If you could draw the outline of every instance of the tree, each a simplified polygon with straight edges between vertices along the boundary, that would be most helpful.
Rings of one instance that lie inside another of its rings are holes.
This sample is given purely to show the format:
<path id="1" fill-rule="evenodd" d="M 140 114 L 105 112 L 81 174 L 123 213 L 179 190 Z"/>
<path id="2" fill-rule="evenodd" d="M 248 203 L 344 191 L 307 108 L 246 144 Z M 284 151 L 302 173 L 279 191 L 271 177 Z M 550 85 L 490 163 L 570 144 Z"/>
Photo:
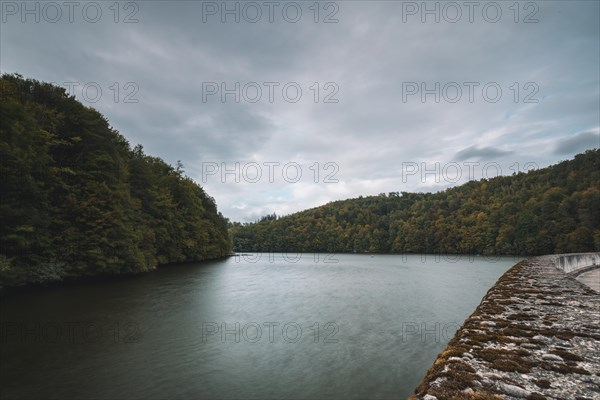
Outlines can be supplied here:
<path id="1" fill-rule="evenodd" d="M 59 87 L 14 75 L 3 75 L 0 80 L 0 156 L 2 179 L 0 183 L 0 286 L 6 286 L 86 275 L 132 273 L 150 270 L 161 264 L 184 261 L 195 261 L 225 256 L 230 248 L 226 219 L 218 212 L 215 202 L 200 186 L 184 175 L 183 165 L 179 160 L 174 168 L 159 158 L 146 155 L 141 144 L 131 149 L 126 139 L 110 126 L 107 119 L 95 110 L 84 106 Z"/>
<path id="2" fill-rule="evenodd" d="M 370 252 L 420 253 L 418 252 L 531 255 L 564 252 L 595 251 L 600 250 L 600 150 L 595 149 L 578 155 L 573 159 L 550 167 L 504 177 L 472 182 L 434 194 L 396 192 L 333 202 L 317 208 L 278 218 L 267 216 L 253 224 L 237 225 L 231 231 L 234 248 L 240 251 L 277 251 L 281 249 L 301 249 L 305 251 Z"/>

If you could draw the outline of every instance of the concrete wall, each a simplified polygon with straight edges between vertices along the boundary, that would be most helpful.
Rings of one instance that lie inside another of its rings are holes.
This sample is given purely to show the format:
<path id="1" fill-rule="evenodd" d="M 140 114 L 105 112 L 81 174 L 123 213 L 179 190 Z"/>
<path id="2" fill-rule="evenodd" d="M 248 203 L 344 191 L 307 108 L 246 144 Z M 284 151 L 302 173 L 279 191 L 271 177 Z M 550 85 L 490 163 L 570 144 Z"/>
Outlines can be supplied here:
<path id="1" fill-rule="evenodd" d="M 600 253 L 574 253 L 572 254 L 559 254 L 550 256 L 557 267 L 566 273 L 575 275 L 581 272 L 587 271 L 595 267 L 600 268 Z"/>

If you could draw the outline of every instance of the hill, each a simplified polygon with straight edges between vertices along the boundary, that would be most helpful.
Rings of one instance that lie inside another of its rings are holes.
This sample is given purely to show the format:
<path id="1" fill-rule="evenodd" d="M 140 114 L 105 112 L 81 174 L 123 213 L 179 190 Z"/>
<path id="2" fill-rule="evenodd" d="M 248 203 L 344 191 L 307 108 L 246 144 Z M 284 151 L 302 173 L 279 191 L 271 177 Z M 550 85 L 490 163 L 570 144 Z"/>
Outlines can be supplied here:
<path id="1" fill-rule="evenodd" d="M 392 193 L 333 202 L 326 205 L 280 218 L 270 215 L 255 223 L 246 224 L 234 223 L 230 228 L 234 251 L 293 252 L 351 252 L 528 255 L 596 251 L 600 250 L 600 150 L 595 149 L 553 166 L 523 173 L 472 182 L 437 193 Z"/>
<path id="2" fill-rule="evenodd" d="M 108 120 L 95 110 L 85 106 L 66 94 L 63 88 L 23 78 L 19 75 L 3 75 L 0 79 L 0 158 L 1 162 L 0 205 L 0 287 L 56 280 L 87 275 L 133 273 L 151 270 L 160 264 L 216 258 L 227 254 L 230 245 L 227 230 L 227 220 L 218 212 L 214 199 L 183 173 L 182 166 L 172 167 L 159 158 L 146 155 L 140 145 L 132 149 L 126 139 L 109 125 Z"/>

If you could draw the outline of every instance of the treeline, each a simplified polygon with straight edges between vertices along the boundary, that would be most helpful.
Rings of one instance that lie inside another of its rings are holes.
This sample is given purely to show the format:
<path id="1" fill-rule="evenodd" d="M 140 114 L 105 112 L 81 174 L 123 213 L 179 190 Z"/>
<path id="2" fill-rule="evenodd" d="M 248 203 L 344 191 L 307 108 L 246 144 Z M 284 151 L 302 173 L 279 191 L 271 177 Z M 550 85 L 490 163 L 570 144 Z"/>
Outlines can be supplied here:
<path id="1" fill-rule="evenodd" d="M 256 223 L 246 224 L 235 223 L 229 228 L 235 251 L 291 252 L 299 251 L 316 252 L 350 252 L 524 255 L 596 251 L 600 250 L 600 150 L 595 149 L 550 167 L 516 175 L 471 182 L 437 193 L 393 193 L 334 202 L 277 219 L 272 215 Z"/>
<path id="2" fill-rule="evenodd" d="M 228 253 L 230 245 L 227 229 L 227 220 L 218 212 L 214 199 L 207 195 L 201 187 L 184 175 L 181 164 L 172 167 L 159 158 L 146 155 L 140 145 L 132 149 L 126 139 L 110 126 L 106 118 L 67 95 L 63 88 L 14 75 L 3 75 L 0 79 L 0 160 L 1 167 L 0 194 L 0 287 L 86 275 L 132 273 L 150 270 L 160 264 L 216 258 Z"/>

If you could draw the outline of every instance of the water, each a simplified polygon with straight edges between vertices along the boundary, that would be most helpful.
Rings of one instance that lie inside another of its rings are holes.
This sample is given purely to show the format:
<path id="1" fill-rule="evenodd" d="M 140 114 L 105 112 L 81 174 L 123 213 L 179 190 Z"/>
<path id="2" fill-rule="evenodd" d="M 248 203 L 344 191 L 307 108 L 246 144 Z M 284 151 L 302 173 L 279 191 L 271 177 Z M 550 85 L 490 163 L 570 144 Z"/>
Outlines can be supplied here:
<path id="1" fill-rule="evenodd" d="M 413 391 L 439 352 L 501 274 L 518 261 L 513 257 L 500 258 L 379 255 L 336 255 L 327 258 L 304 253 L 299 257 L 263 254 L 204 263 L 166 267 L 147 274 L 106 282 L 86 283 L 19 294 L 3 299 L 0 306 L 1 337 L 0 378 L 1 398 L 45 398 L 68 399 L 106 398 L 133 399 L 198 398 L 223 399 L 318 399 L 404 399 Z"/>

